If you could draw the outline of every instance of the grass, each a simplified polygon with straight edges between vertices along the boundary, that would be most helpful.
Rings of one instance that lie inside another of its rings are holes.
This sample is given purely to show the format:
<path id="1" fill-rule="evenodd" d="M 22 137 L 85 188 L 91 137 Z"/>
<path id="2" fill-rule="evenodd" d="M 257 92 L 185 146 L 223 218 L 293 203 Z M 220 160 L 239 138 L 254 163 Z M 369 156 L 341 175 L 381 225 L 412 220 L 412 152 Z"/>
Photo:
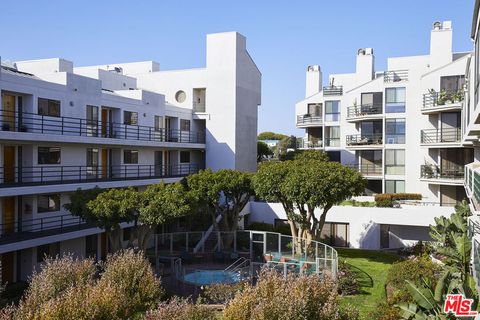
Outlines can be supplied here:
<path id="1" fill-rule="evenodd" d="M 352 249 L 342 249 L 337 249 L 339 256 L 339 260 L 346 261 L 357 275 L 357 278 L 361 286 L 361 290 L 360 294 L 342 297 L 342 305 L 350 304 L 359 309 L 361 316 L 365 317 L 370 312 L 374 310 L 377 303 L 385 301 L 385 285 L 387 272 L 392 263 L 399 260 L 398 256 L 393 254 L 379 251 Z"/>

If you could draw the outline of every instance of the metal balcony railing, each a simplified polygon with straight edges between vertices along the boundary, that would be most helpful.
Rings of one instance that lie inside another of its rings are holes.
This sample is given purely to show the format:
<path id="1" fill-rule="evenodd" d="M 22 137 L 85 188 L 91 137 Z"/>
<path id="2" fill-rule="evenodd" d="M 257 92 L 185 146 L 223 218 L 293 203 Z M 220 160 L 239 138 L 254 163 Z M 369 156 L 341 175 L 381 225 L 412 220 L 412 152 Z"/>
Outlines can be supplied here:
<path id="1" fill-rule="evenodd" d="M 317 148 L 322 148 L 323 146 L 323 141 L 321 140 L 317 140 L 313 141 L 311 140 L 297 139 L 297 147 L 298 149 Z"/>
<path id="2" fill-rule="evenodd" d="M 326 96 L 333 96 L 342 95 L 343 93 L 343 86 L 335 86 L 332 85 L 328 86 L 324 86 L 323 89 L 323 95 Z"/>
<path id="3" fill-rule="evenodd" d="M 61 166 L 49 165 L 30 167 L 0 167 L 0 188 L 4 187 L 23 186 L 51 184 L 59 184 L 108 181 L 131 180 L 162 178 L 179 177 L 185 176 L 197 172 L 198 168 L 196 164 L 180 164 L 176 165 L 133 165 L 103 166 Z"/>
<path id="4" fill-rule="evenodd" d="M 308 114 L 303 114 L 305 115 L 301 115 L 297 116 L 297 125 L 305 125 L 312 124 L 312 125 L 316 124 L 321 125 L 323 124 L 323 120 L 322 115 L 316 116 Z"/>
<path id="5" fill-rule="evenodd" d="M 360 117 L 372 115 L 381 115 L 383 111 L 381 110 L 383 109 L 381 104 L 367 104 L 363 105 L 357 106 L 352 106 L 347 108 L 347 118 L 350 119 L 358 117 Z"/>
<path id="6" fill-rule="evenodd" d="M 384 82 L 386 83 L 395 82 L 408 81 L 408 70 L 393 70 L 391 71 L 385 71 L 383 75 L 384 77 Z"/>
<path id="7" fill-rule="evenodd" d="M 382 174 L 382 165 L 378 164 L 349 164 L 345 166 L 347 166 L 351 168 L 356 170 L 362 174 L 368 176 L 381 176 Z"/>
<path id="8" fill-rule="evenodd" d="M 205 134 L 201 132 L 185 131 L 173 129 L 167 130 L 162 128 L 158 128 L 146 126 L 124 124 L 112 122 L 106 122 L 99 120 L 89 120 L 80 118 L 66 117 L 57 117 L 47 116 L 24 112 L 10 112 L 3 110 L 0 115 L 1 131 L 10 131 L 71 136 L 96 137 L 117 139 L 147 141 L 166 142 L 195 143 L 205 143 Z"/>
<path id="9" fill-rule="evenodd" d="M 356 135 L 347 135 L 346 138 L 346 142 L 347 146 L 354 146 L 373 145 L 382 145 L 383 143 L 383 138 L 382 134 L 374 134 L 370 135 L 358 134 Z"/>
<path id="10" fill-rule="evenodd" d="M 444 167 L 428 164 L 430 165 L 421 165 L 421 178 L 430 179 L 443 179 L 462 180 L 464 177 L 464 165 L 451 165 Z"/>
<path id="11" fill-rule="evenodd" d="M 421 130 L 421 143 L 424 144 L 449 143 L 461 142 L 461 128 L 446 128 L 444 129 L 427 129 Z"/>
<path id="12" fill-rule="evenodd" d="M 86 222 L 79 217 L 73 216 L 69 214 L 62 214 L 62 215 L 42 217 L 43 218 L 33 218 L 31 219 L 25 218 L 19 221 L 3 221 L 0 225 L 0 245 L 3 244 L 25 240 L 34 239 L 40 237 L 69 232 L 95 227 L 95 225 Z"/>
<path id="13" fill-rule="evenodd" d="M 462 102 L 464 99 L 464 94 L 463 90 L 441 90 L 440 92 L 432 91 L 423 95 L 423 108 L 425 109 L 437 107 L 442 107 L 449 104 L 458 103 Z"/>

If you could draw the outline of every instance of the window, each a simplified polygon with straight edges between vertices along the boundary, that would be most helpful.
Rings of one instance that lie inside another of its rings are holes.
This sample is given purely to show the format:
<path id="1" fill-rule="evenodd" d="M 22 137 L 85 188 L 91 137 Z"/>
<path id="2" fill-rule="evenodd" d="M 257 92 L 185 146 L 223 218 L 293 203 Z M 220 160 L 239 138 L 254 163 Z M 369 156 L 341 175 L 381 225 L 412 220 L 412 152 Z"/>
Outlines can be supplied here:
<path id="1" fill-rule="evenodd" d="M 154 125 L 155 131 L 161 131 L 163 127 L 163 117 L 161 116 L 155 116 L 154 119 Z"/>
<path id="2" fill-rule="evenodd" d="M 341 223 L 332 223 L 326 222 L 323 227 L 320 234 L 320 238 L 325 242 L 330 245 L 341 247 L 348 247 L 349 243 L 348 236 L 349 224 Z"/>
<path id="3" fill-rule="evenodd" d="M 405 174 L 405 150 L 401 149 L 389 149 L 385 150 L 385 166 L 386 174 L 401 175 Z"/>
<path id="4" fill-rule="evenodd" d="M 405 181 L 401 180 L 386 180 L 385 183 L 385 193 L 404 193 L 405 191 Z"/>
<path id="5" fill-rule="evenodd" d="M 325 104 L 325 121 L 339 121 L 340 119 L 340 101 L 326 101 Z"/>
<path id="6" fill-rule="evenodd" d="M 180 130 L 183 131 L 190 131 L 190 120 L 180 119 Z"/>
<path id="7" fill-rule="evenodd" d="M 321 116 L 322 114 L 322 104 L 308 104 L 307 107 L 308 111 L 307 113 L 312 116 Z"/>
<path id="8" fill-rule="evenodd" d="M 442 76 L 440 79 L 440 88 L 441 90 L 452 91 L 458 91 L 463 89 L 463 86 L 465 82 L 465 76 L 463 75 L 460 75 L 456 76 Z"/>
<path id="9" fill-rule="evenodd" d="M 361 135 L 363 137 L 369 137 L 382 138 L 383 132 L 383 125 L 381 120 L 379 121 L 362 121 L 360 125 Z"/>
<path id="10" fill-rule="evenodd" d="M 93 106 L 87 105 L 86 108 L 86 118 L 87 132 L 87 136 L 97 136 L 98 134 L 98 108 L 97 106 Z"/>
<path id="11" fill-rule="evenodd" d="M 184 91 L 180 90 L 176 92 L 175 97 L 176 101 L 180 103 L 183 103 L 186 99 L 186 93 Z"/>
<path id="12" fill-rule="evenodd" d="M 180 151 L 180 163 L 190 163 L 190 152 L 188 151 Z"/>
<path id="13" fill-rule="evenodd" d="M 329 126 L 331 127 L 326 127 L 326 135 L 325 144 L 326 146 L 335 147 L 339 147 L 340 145 L 340 127 L 338 126 Z"/>
<path id="14" fill-rule="evenodd" d="M 55 242 L 57 243 L 54 243 L 43 245 L 37 247 L 37 263 L 38 263 L 42 262 L 45 258 L 46 257 L 56 257 L 60 252 L 60 242 Z"/>
<path id="15" fill-rule="evenodd" d="M 39 213 L 60 211 L 60 194 L 48 194 L 46 195 L 38 195 L 37 198 L 37 212 Z"/>
<path id="16" fill-rule="evenodd" d="M 405 88 L 401 87 L 402 88 L 387 88 L 386 91 L 386 99 L 385 112 L 388 113 L 401 113 L 405 112 L 405 98 L 406 100 L 405 93 Z"/>
<path id="17" fill-rule="evenodd" d="M 38 164 L 60 164 L 61 160 L 61 152 L 59 147 L 38 147 Z"/>
<path id="18" fill-rule="evenodd" d="M 46 99 L 42 98 L 38 98 L 38 114 L 40 115 L 47 116 L 60 117 L 60 101 L 56 100 Z"/>
<path id="19" fill-rule="evenodd" d="M 91 178 L 96 176 L 98 172 L 98 168 L 99 150 L 96 148 L 87 148 L 86 158 L 87 172 L 87 177 Z"/>
<path id="20" fill-rule="evenodd" d="M 405 144 L 405 119 L 386 119 L 386 143 L 389 144 Z"/>
<path id="21" fill-rule="evenodd" d="M 138 125 L 138 113 L 136 112 L 124 111 L 124 124 L 129 125 Z"/>
<path id="22" fill-rule="evenodd" d="M 138 164 L 138 150 L 124 150 L 124 164 Z"/>

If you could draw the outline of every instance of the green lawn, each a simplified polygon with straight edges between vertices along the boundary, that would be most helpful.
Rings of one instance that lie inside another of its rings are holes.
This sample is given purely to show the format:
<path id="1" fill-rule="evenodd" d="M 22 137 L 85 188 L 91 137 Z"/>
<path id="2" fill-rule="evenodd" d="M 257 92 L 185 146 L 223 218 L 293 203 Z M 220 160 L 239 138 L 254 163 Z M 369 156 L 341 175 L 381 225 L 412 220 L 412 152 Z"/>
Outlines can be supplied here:
<path id="1" fill-rule="evenodd" d="M 385 300 L 385 284 L 387 272 L 392 263 L 398 260 L 397 256 L 393 254 L 377 251 L 353 249 L 341 249 L 337 249 L 339 256 L 339 260 L 346 261 L 357 274 L 357 278 L 361 285 L 361 293 L 357 295 L 342 297 L 342 304 L 350 304 L 358 308 L 363 316 L 374 309 L 376 304 Z"/>

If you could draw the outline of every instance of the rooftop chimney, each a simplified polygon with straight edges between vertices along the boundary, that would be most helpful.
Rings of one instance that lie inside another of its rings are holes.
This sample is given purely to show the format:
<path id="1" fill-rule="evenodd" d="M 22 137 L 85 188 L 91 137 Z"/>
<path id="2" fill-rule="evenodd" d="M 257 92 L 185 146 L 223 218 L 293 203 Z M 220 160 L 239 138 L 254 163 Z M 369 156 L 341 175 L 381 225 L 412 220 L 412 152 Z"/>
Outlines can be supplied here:
<path id="1" fill-rule="evenodd" d="M 312 66 L 308 66 L 306 74 L 306 97 L 309 97 L 315 94 L 320 92 L 322 87 L 322 74 L 321 69 L 319 65 L 310 65 Z"/>
<path id="2" fill-rule="evenodd" d="M 374 56 L 372 48 L 362 48 L 357 50 L 356 69 L 356 75 L 358 83 L 365 83 L 371 81 L 374 77 Z"/>
<path id="3" fill-rule="evenodd" d="M 435 69 L 451 62 L 452 62 L 452 25 L 451 21 L 445 21 L 442 23 L 437 21 L 433 25 L 433 29 L 431 30 L 430 49 L 430 68 Z"/>

